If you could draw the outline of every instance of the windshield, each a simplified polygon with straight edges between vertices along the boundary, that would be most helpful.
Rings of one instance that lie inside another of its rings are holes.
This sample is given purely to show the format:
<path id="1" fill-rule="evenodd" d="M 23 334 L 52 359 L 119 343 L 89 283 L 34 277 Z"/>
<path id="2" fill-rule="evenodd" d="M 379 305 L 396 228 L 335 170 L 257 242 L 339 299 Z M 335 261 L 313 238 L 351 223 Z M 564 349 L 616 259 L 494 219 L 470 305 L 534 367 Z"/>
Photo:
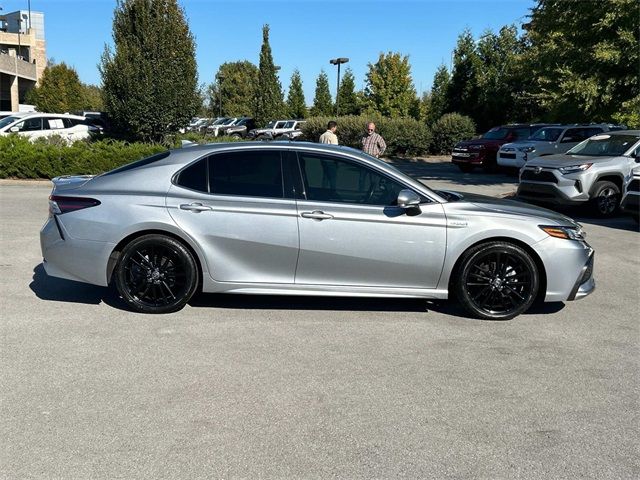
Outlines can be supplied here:
<path id="1" fill-rule="evenodd" d="M 482 136 L 483 139 L 494 139 L 498 140 L 506 138 L 509 132 L 509 130 L 504 128 L 493 128 L 487 132 L 483 135 Z"/>
<path id="2" fill-rule="evenodd" d="M 0 129 L 3 128 L 12 123 L 15 121 L 20 119 L 20 117 L 13 116 L 9 116 L 1 120 L 0 121 Z"/>
<path id="3" fill-rule="evenodd" d="M 265 128 L 273 128 L 276 122 L 274 121 L 272 121 L 268 123 Z"/>
<path id="4" fill-rule="evenodd" d="M 601 134 L 590 138 L 580 143 L 568 151 L 567 154 L 594 156 L 621 156 L 633 146 L 640 139 L 640 135 L 615 135 Z"/>
<path id="5" fill-rule="evenodd" d="M 541 141 L 547 141 L 552 142 L 557 140 L 563 131 L 563 129 L 559 128 L 542 128 L 536 132 L 528 140 Z"/>

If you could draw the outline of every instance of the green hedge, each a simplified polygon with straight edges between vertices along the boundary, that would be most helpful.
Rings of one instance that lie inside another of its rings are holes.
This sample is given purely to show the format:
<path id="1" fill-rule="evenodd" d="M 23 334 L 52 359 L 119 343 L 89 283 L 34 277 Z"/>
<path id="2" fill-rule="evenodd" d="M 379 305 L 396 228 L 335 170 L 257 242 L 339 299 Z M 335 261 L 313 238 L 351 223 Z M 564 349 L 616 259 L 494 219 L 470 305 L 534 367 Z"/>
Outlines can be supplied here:
<path id="1" fill-rule="evenodd" d="M 383 136 L 387 145 L 385 156 L 402 155 L 420 155 L 428 152 L 431 142 L 431 131 L 426 125 L 413 119 L 392 119 L 375 116 L 342 116 L 337 118 L 333 117 L 314 117 L 308 118 L 302 129 L 304 140 L 317 142 L 321 134 L 326 131 L 327 124 L 330 120 L 334 120 L 338 123 L 336 133 L 340 144 L 359 149 L 361 148 L 361 139 L 365 132 L 365 125 L 372 120 L 376 125 L 376 131 Z"/>
<path id="2" fill-rule="evenodd" d="M 166 147 L 158 144 L 132 143 L 112 140 L 104 140 L 92 142 L 78 141 L 71 145 L 59 138 L 43 139 L 33 142 L 24 137 L 16 135 L 0 137 L 0 178 L 38 179 L 45 178 L 50 179 L 60 175 L 97 174 L 110 170 L 122 165 L 151 155 L 167 149 Z"/>
<path id="3" fill-rule="evenodd" d="M 453 148 L 459 141 L 471 139 L 475 134 L 475 124 L 471 118 L 457 113 L 449 113 L 444 115 L 434 123 L 432 128 L 433 138 L 430 151 L 435 154 L 450 154 Z"/>

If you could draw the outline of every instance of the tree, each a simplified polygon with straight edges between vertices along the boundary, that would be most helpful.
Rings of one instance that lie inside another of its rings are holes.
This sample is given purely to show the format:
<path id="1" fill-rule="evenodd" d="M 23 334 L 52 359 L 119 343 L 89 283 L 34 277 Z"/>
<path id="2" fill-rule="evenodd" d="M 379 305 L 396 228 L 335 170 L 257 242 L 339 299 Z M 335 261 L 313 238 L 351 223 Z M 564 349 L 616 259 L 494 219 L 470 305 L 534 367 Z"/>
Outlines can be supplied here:
<path id="1" fill-rule="evenodd" d="M 27 95 L 26 101 L 36 106 L 37 109 L 42 112 L 61 113 L 84 109 L 85 91 L 76 71 L 64 63 L 54 65 L 48 65 L 44 71 L 39 86 L 32 89 Z"/>
<path id="2" fill-rule="evenodd" d="M 301 119 L 306 118 L 308 113 L 305 100 L 300 72 L 296 69 L 292 74 L 287 98 L 287 104 L 288 116 L 291 118 Z"/>
<path id="3" fill-rule="evenodd" d="M 378 60 L 375 64 L 368 63 L 369 70 L 366 76 L 367 82 L 365 93 L 370 110 L 377 112 L 384 116 L 393 117 L 409 117 L 415 109 L 417 95 L 413 83 L 408 56 L 403 56 L 399 53 L 390 52 L 387 54 L 381 53 Z"/>
<path id="4" fill-rule="evenodd" d="M 640 15 L 640 4 L 635 0 L 610 0 L 605 4 L 592 0 L 538 0 L 532 10 L 530 23 L 524 25 L 525 39 L 529 48 L 526 59 L 530 73 L 534 78 L 533 97 L 549 114 L 549 118 L 556 121 L 579 122 L 607 121 L 617 118 L 633 118 L 635 106 L 640 105 L 640 81 L 639 68 L 640 60 L 638 26 Z"/>
<path id="5" fill-rule="evenodd" d="M 260 54 L 258 82 L 258 88 L 256 94 L 256 108 L 255 119 L 257 124 L 262 126 L 268 122 L 282 116 L 285 110 L 282 88 L 279 80 L 277 76 L 269 42 L 269 25 L 263 25 L 263 41 Z"/>
<path id="6" fill-rule="evenodd" d="M 447 109 L 451 112 L 456 112 L 476 118 L 478 110 L 479 100 L 478 71 L 479 73 L 481 62 L 477 53 L 475 41 L 469 29 L 465 29 L 462 34 L 459 35 L 454 53 L 453 69 L 447 92 Z"/>
<path id="7" fill-rule="evenodd" d="M 322 69 L 316 81 L 316 85 L 314 101 L 311 110 L 311 116 L 331 116 L 335 113 L 329 86 L 328 76 L 324 70 Z"/>
<path id="8" fill-rule="evenodd" d="M 99 66 L 102 77 L 105 107 L 116 130 L 127 133 L 138 139 L 160 141 L 168 134 L 187 124 L 197 112 L 200 104 L 195 56 L 195 43 L 181 8 L 177 5 L 177 0 L 118 0 L 114 13 L 113 29 L 114 51 L 106 46 Z"/>
<path id="9" fill-rule="evenodd" d="M 481 36 L 477 44 L 477 53 L 479 61 L 479 67 L 476 74 L 476 78 L 478 89 L 478 102 L 475 112 L 475 119 L 480 131 L 485 131 L 493 126 L 503 124 L 509 121 L 530 121 L 532 113 L 520 101 L 523 90 L 530 84 L 527 73 L 520 67 L 523 50 L 523 43 L 518 37 L 516 26 L 506 26 L 501 28 L 498 34 L 488 31 Z"/>
<path id="10" fill-rule="evenodd" d="M 97 86 L 88 84 L 82 84 L 83 92 L 83 105 L 82 110 L 95 111 L 104 111 L 103 93 L 101 88 Z"/>
<path id="11" fill-rule="evenodd" d="M 339 113 L 343 115 L 360 115 L 360 103 L 355 88 L 355 77 L 350 67 L 348 66 L 340 83 L 339 94 Z"/>
<path id="12" fill-rule="evenodd" d="M 208 87 L 208 93 L 211 110 L 214 116 L 219 113 L 221 99 L 222 103 L 222 115 L 237 117 L 254 115 L 256 108 L 255 102 L 256 94 L 256 88 L 258 81 L 258 68 L 250 62 L 246 61 L 227 62 L 222 64 L 214 78 L 223 80 L 221 82 L 215 81 Z M 220 87 L 222 95 L 220 97 Z"/>
<path id="13" fill-rule="evenodd" d="M 450 81 L 449 71 L 445 65 L 441 64 L 434 75 L 433 85 L 427 97 L 423 97 L 423 115 L 426 122 L 430 126 L 434 124 L 442 115 L 448 111 L 448 107 L 447 98 Z"/>

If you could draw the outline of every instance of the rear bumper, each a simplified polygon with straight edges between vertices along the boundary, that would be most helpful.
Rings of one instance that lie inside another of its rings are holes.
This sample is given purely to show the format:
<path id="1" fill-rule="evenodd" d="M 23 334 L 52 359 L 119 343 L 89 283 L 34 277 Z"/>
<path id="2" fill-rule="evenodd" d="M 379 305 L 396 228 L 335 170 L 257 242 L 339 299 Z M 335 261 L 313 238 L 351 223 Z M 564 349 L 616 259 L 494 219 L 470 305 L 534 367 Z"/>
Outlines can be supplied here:
<path id="1" fill-rule="evenodd" d="M 40 231 L 40 240 L 43 259 L 43 265 L 48 275 L 55 277 L 103 286 L 107 286 L 107 263 L 110 255 L 116 245 L 108 242 L 73 239 L 64 228 L 62 222 L 55 223 L 54 218 L 49 218 Z"/>

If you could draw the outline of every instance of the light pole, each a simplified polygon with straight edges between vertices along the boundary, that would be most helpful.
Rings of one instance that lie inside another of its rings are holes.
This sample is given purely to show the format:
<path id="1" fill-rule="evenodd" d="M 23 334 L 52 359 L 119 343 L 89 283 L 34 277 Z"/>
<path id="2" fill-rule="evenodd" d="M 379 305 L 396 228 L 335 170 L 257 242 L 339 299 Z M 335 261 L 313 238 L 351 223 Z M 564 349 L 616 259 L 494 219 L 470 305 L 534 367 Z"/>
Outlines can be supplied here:
<path id="1" fill-rule="evenodd" d="M 339 99 L 340 77 L 340 66 L 341 64 L 349 62 L 349 58 L 339 57 L 341 58 L 332 59 L 328 62 L 333 65 L 337 65 L 337 80 L 336 103 L 336 117 L 340 116 L 339 115 Z"/>
<path id="2" fill-rule="evenodd" d="M 219 97 L 219 117 L 222 117 L 222 83 L 225 77 L 223 74 L 219 73 L 217 76 L 218 83 Z"/>

